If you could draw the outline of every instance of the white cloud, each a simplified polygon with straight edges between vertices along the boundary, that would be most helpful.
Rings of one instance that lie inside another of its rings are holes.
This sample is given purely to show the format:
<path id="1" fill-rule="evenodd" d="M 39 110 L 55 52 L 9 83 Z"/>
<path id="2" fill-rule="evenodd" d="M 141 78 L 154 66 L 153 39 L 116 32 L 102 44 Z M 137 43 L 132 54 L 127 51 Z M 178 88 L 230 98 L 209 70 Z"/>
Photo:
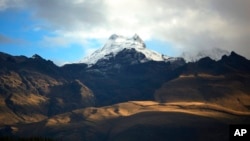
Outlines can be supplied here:
<path id="1" fill-rule="evenodd" d="M 229 50 L 233 50 L 249 57 L 250 52 L 249 48 L 250 36 L 250 14 L 249 8 L 250 4 L 249 0 L 184 0 L 118 0 L 77 0 L 73 1 L 63 0 L 11 0 L 7 3 L 3 0 L 0 0 L 0 7 L 8 7 L 6 4 L 15 3 L 20 5 L 33 11 L 33 17 L 45 21 L 51 28 L 52 32 L 57 33 L 55 37 L 45 37 L 43 42 L 47 42 L 66 46 L 72 43 L 77 43 L 86 46 L 86 40 L 95 39 L 102 41 L 114 33 L 122 34 L 128 36 L 138 33 L 144 40 L 153 40 L 155 39 L 170 43 L 181 51 L 189 50 L 194 51 L 204 48 L 208 48 L 215 47 Z M 88 51 L 93 47 L 87 47 Z"/>
<path id="2" fill-rule="evenodd" d="M 0 0 L 0 10 L 5 10 L 6 8 L 6 0 Z"/>

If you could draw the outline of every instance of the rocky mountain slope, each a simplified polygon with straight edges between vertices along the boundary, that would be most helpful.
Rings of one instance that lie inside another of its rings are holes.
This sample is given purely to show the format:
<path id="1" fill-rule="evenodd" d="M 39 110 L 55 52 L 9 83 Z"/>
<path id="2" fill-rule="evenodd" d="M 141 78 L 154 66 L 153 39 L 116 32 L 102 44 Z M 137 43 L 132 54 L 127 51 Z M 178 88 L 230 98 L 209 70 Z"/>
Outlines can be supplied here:
<path id="1" fill-rule="evenodd" d="M 250 105 L 250 86 L 250 61 L 243 57 L 233 52 L 228 56 L 223 56 L 221 60 L 217 61 L 212 60 L 209 58 L 204 58 L 195 63 L 189 63 L 183 67 L 182 73 L 176 78 L 166 82 L 155 92 L 155 96 L 156 100 L 163 102 L 189 101 L 206 102 L 218 104 L 233 109 L 238 110 L 249 111 Z"/>
<path id="2" fill-rule="evenodd" d="M 24 123 L 36 122 L 44 119 L 49 116 L 69 111 L 77 108 L 81 108 L 94 105 L 94 96 L 91 90 L 89 89 L 78 80 L 70 81 L 64 78 L 63 73 L 59 67 L 53 64 L 53 62 L 45 60 L 39 56 L 35 54 L 32 58 L 28 58 L 23 56 L 12 56 L 4 53 L 0 53 L 0 61 L 1 65 L 0 70 L 0 99 L 1 103 L 0 108 L 1 108 L 0 113 L 0 125 L 19 123 L 19 122 Z"/>

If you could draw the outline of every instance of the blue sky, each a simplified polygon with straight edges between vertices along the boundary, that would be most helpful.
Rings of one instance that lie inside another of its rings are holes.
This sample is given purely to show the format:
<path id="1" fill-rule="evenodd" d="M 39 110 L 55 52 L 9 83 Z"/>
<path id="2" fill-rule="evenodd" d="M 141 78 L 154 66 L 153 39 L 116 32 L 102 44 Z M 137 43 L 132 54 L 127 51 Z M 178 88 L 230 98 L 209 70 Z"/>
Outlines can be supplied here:
<path id="1" fill-rule="evenodd" d="M 3 37 L 3 35 L 8 39 L 6 42 L 0 43 L 0 51 L 14 55 L 24 55 L 30 57 L 35 54 L 40 54 L 43 58 L 52 60 L 59 64 L 67 62 L 76 62 L 83 58 L 84 53 L 84 49 L 81 45 L 76 43 L 72 43 L 67 46 L 63 46 L 57 45 L 53 46 L 47 45 L 42 42 L 44 36 L 51 36 L 49 37 L 57 36 L 49 30 L 39 28 L 39 26 L 46 26 L 46 24 L 36 19 L 32 18 L 31 11 L 21 10 L 8 10 L 0 12 L 0 21 L 1 25 L 0 28 L 0 32 Z"/>
<path id="2" fill-rule="evenodd" d="M 0 0 L 0 51 L 14 55 L 24 55 L 30 57 L 34 54 L 38 54 L 44 58 L 54 61 L 56 64 L 61 65 L 65 63 L 69 63 L 78 62 L 95 50 L 103 46 L 109 37 L 113 33 L 126 36 L 131 36 L 137 33 L 145 42 L 148 48 L 169 56 L 179 56 L 184 52 L 189 52 L 193 54 L 200 51 L 215 48 L 231 51 L 235 51 L 249 58 L 250 51 L 249 47 L 250 41 L 250 21 L 249 10 L 250 2 L 246 0 L 237 1 L 229 0 L 210 0 L 202 2 L 198 0 L 190 0 L 184 1 L 178 0 L 174 1 L 168 0 L 157 0 L 153 1 L 147 0 L 140 0 L 136 1 L 124 0 L 117 1 L 113 0 L 97 0 L 91 1 L 85 0 L 74 0 L 70 1 L 64 0 Z"/>

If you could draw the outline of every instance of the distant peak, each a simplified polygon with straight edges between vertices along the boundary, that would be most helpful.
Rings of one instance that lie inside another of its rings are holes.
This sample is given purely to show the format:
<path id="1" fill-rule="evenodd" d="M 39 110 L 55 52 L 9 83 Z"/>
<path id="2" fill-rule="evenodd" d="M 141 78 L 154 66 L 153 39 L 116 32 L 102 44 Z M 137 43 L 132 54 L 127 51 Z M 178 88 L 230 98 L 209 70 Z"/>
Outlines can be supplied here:
<path id="1" fill-rule="evenodd" d="M 111 44 L 112 48 L 114 44 L 121 44 L 137 47 L 142 48 L 146 48 L 146 46 L 144 42 L 139 36 L 138 34 L 135 34 L 131 37 L 126 37 L 121 35 L 113 34 L 109 37 L 109 40 L 104 47 L 110 47 Z"/>
<path id="2" fill-rule="evenodd" d="M 211 59 L 216 61 L 220 60 L 223 56 L 227 56 L 231 54 L 230 53 L 229 51 L 218 48 L 212 48 L 208 49 L 204 49 L 199 51 L 188 52 L 184 52 L 182 55 L 183 58 L 188 62 L 195 62 L 201 59 L 202 58 L 206 57 L 210 57 Z"/>
<path id="3" fill-rule="evenodd" d="M 141 39 L 137 34 L 134 34 L 133 39 L 136 40 Z"/>
<path id="4" fill-rule="evenodd" d="M 112 34 L 109 38 L 110 40 L 114 40 L 118 38 L 119 36 L 116 34 Z"/>
<path id="5" fill-rule="evenodd" d="M 34 59 L 42 59 L 43 61 L 43 58 L 37 54 L 35 54 L 31 57 Z"/>
<path id="6" fill-rule="evenodd" d="M 243 59 L 247 59 L 246 58 L 236 53 L 237 52 L 232 51 L 229 57 L 239 58 Z"/>
<path id="7" fill-rule="evenodd" d="M 133 40 L 138 42 L 143 43 L 143 40 L 139 37 L 140 36 L 136 34 L 132 37 L 133 39 Z"/>
<path id="8" fill-rule="evenodd" d="M 233 50 L 230 54 L 232 56 L 240 56 L 234 52 Z"/>
<path id="9" fill-rule="evenodd" d="M 112 40 L 123 39 L 123 41 L 129 40 L 132 41 L 130 40 L 137 42 L 143 43 L 143 41 L 139 36 L 138 34 L 135 34 L 131 37 L 126 37 L 121 35 L 113 34 L 109 37 L 109 40 Z"/>

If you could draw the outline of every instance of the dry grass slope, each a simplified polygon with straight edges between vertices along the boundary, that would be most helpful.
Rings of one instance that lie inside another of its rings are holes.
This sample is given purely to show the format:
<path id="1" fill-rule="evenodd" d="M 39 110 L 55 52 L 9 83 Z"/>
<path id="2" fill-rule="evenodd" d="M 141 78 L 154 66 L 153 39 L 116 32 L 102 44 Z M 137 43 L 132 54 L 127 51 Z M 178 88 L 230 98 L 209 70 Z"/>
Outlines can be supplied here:
<path id="1" fill-rule="evenodd" d="M 110 106 L 102 107 L 99 108 L 91 107 L 83 109 L 74 110 L 74 111 L 54 116 L 42 122 L 33 124 L 25 127 L 20 127 L 20 134 L 46 135 L 50 135 L 58 139 L 64 138 L 65 139 L 70 139 L 74 138 L 77 140 L 85 140 L 83 139 L 94 140 L 116 141 L 125 140 L 138 140 L 140 137 L 150 141 L 156 138 L 161 139 L 171 139 L 175 140 L 177 136 L 170 134 L 175 132 L 182 134 L 186 134 L 186 138 L 201 140 L 212 135 L 216 135 L 212 139 L 213 141 L 217 137 L 221 140 L 227 140 L 228 124 L 246 123 L 250 123 L 250 111 L 239 111 L 218 105 L 200 102 L 182 102 L 160 103 L 152 101 L 131 101 L 129 102 L 121 103 Z M 153 137 L 144 137 L 150 134 L 151 133 Z M 193 134 L 193 137 L 188 134 Z"/>

